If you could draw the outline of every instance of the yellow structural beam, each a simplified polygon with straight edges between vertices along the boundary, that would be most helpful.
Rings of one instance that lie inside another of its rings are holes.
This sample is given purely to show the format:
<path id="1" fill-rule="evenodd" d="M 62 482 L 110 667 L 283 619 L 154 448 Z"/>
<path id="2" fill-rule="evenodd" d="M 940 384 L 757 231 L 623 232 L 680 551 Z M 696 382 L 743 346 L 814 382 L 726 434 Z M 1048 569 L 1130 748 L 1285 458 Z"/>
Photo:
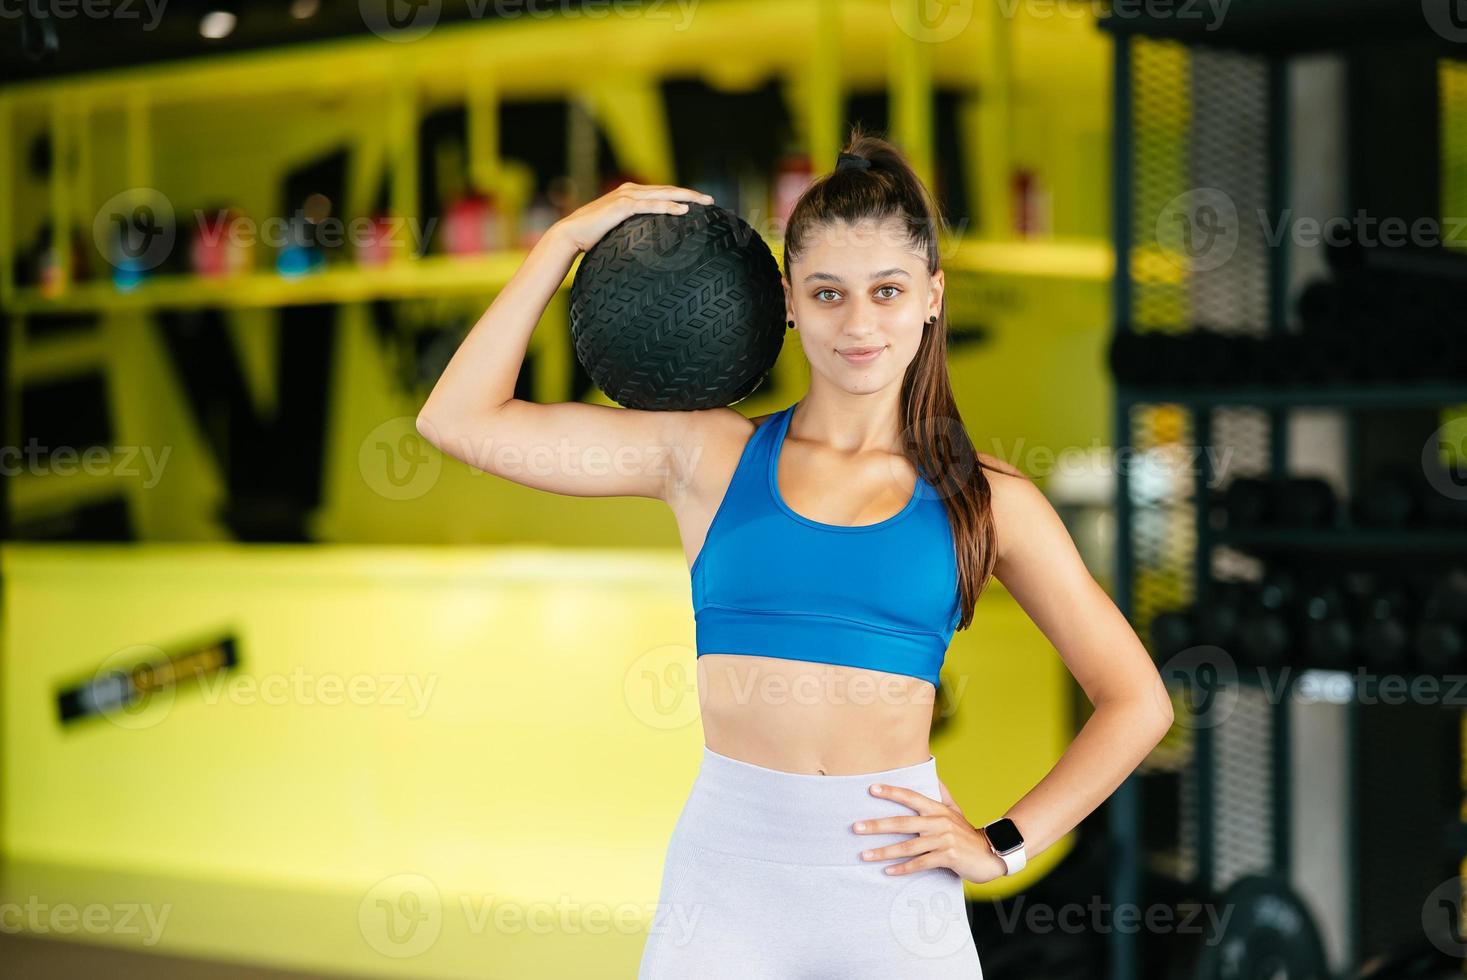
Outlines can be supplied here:
<path id="1" fill-rule="evenodd" d="M 656 77 L 648 75 L 631 76 L 619 75 L 584 87 L 580 93 L 583 103 L 602 127 L 619 160 L 647 183 L 673 183 L 676 177 L 668 120 Z"/>
<path id="2" fill-rule="evenodd" d="M 1013 235 L 1011 106 L 1012 98 L 1012 18 L 1003 13 L 1000 0 L 976 0 L 981 29 L 975 33 L 979 54 L 978 128 L 981 162 L 976 169 L 977 199 L 979 203 L 979 233 L 986 238 L 1001 238 Z"/>
<path id="3" fill-rule="evenodd" d="M 499 83 L 494 71 L 492 62 L 481 56 L 469 69 L 467 82 L 466 105 L 468 145 L 468 166 L 471 184 L 481 193 L 491 193 L 498 188 L 500 164 L 500 139 L 498 113 L 501 102 L 499 95 Z"/>
<path id="4" fill-rule="evenodd" d="M 934 157 L 931 41 L 925 35 L 918 20 L 919 2 L 894 6 L 893 13 L 901 18 L 900 29 L 892 33 L 890 92 L 892 135 L 907 157 L 917 174 L 928 187 L 934 186 Z"/>
<path id="5" fill-rule="evenodd" d="M 16 231 L 13 210 L 16 190 L 13 163 L 14 154 L 9 148 L 14 144 L 8 139 L 15 129 L 13 99 L 5 93 L 0 92 L 0 138 L 6 139 L 6 148 L 0 152 L 0 306 L 9 306 L 14 300 L 15 281 L 14 272 Z"/>

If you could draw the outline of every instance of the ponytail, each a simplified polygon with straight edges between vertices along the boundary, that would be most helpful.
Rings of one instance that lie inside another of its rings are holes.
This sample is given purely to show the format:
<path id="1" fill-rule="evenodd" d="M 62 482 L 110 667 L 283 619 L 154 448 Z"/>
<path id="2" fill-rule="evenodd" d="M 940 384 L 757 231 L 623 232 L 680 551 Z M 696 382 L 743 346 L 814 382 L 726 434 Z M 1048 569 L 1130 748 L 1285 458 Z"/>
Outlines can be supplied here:
<path id="1" fill-rule="evenodd" d="M 970 626 L 975 604 L 993 573 L 996 556 L 996 536 L 989 481 L 957 408 L 947 368 L 947 317 L 945 296 L 938 317 L 926 326 L 917 353 L 903 377 L 901 391 L 905 456 L 932 484 L 945 505 L 955 544 L 960 596 L 959 630 Z M 829 225 L 874 220 L 880 225 L 897 218 L 905 234 L 905 245 L 926 256 L 929 276 L 938 271 L 940 238 L 948 229 L 936 202 L 898 148 L 881 137 L 863 132 L 857 123 L 839 157 L 835 169 L 812 182 L 793 207 L 784 232 L 783 272 L 787 281 L 794 282 L 790 269 L 815 229 Z"/>

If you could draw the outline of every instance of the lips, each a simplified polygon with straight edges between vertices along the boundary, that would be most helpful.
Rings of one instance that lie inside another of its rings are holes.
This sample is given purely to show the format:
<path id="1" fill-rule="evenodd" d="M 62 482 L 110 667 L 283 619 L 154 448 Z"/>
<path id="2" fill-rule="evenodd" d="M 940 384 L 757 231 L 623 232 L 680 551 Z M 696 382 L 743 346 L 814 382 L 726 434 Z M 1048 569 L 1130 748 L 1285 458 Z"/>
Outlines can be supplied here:
<path id="1" fill-rule="evenodd" d="M 868 362 L 874 359 L 884 351 L 884 346 L 866 346 L 837 349 L 837 353 L 847 360 L 856 363 Z"/>

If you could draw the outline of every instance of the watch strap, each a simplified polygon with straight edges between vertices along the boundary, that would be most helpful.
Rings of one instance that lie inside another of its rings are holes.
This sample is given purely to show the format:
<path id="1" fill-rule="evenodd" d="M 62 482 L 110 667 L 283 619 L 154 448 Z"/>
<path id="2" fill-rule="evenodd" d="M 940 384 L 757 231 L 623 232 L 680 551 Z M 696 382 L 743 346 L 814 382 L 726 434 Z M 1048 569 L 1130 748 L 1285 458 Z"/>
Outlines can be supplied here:
<path id="1" fill-rule="evenodd" d="M 1012 875 L 1022 870 L 1027 864 L 1024 845 L 1020 845 L 1018 848 L 1006 854 L 1001 853 L 997 854 L 1006 866 L 1006 875 Z"/>

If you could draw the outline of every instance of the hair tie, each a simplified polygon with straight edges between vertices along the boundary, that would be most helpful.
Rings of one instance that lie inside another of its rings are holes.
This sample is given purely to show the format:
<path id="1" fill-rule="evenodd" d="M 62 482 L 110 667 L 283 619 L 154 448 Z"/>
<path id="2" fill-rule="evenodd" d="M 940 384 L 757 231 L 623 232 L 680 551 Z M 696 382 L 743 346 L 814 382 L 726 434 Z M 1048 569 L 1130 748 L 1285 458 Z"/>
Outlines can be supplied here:
<path id="1" fill-rule="evenodd" d="M 871 166 L 871 161 L 863 156 L 842 151 L 839 155 L 835 170 L 837 172 L 848 169 L 853 169 L 869 170 Z"/>

